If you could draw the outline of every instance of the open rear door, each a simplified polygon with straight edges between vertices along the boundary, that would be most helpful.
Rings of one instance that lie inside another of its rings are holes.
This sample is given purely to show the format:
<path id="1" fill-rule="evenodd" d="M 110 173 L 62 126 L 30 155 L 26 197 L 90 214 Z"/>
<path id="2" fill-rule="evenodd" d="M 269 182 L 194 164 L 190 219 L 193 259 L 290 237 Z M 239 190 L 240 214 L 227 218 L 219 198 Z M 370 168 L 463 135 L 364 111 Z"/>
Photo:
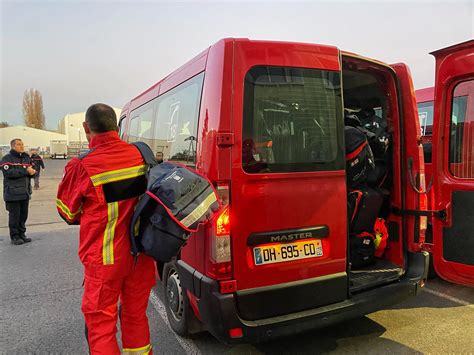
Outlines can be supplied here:
<path id="1" fill-rule="evenodd" d="M 427 206 L 427 200 L 425 188 L 425 179 L 423 155 L 423 151 L 421 143 L 421 131 L 418 116 L 413 84 L 409 68 L 403 63 L 391 64 L 397 76 L 399 85 L 399 93 L 398 97 L 401 102 L 402 113 L 401 128 L 401 163 L 402 167 L 401 171 L 402 177 L 402 192 L 404 195 L 402 206 L 400 213 L 405 216 L 407 243 L 408 250 L 412 252 L 420 252 L 423 248 L 425 237 L 427 222 L 426 210 Z"/>
<path id="2" fill-rule="evenodd" d="M 433 145 L 434 206 L 438 210 L 444 212 L 433 219 L 433 251 L 435 271 L 444 279 L 465 285 L 474 286 L 474 39 L 466 42 L 430 53 L 436 57 L 436 76 Z"/>

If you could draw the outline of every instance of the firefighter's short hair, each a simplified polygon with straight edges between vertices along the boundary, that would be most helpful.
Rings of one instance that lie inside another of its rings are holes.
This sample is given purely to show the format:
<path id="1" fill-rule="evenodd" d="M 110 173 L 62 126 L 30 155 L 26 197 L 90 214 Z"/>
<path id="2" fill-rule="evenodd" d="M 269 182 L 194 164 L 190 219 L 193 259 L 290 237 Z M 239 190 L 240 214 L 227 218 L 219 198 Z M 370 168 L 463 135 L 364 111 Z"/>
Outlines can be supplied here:
<path id="1" fill-rule="evenodd" d="M 17 141 L 22 141 L 22 139 L 18 138 L 14 138 L 16 139 L 12 139 L 10 142 L 10 147 L 13 148 L 14 148 L 15 145 Z"/>
<path id="2" fill-rule="evenodd" d="M 86 112 L 85 119 L 87 124 L 92 132 L 97 133 L 102 133 L 110 131 L 117 131 L 117 119 L 116 114 L 112 107 L 102 103 L 96 103 L 88 108 Z"/>

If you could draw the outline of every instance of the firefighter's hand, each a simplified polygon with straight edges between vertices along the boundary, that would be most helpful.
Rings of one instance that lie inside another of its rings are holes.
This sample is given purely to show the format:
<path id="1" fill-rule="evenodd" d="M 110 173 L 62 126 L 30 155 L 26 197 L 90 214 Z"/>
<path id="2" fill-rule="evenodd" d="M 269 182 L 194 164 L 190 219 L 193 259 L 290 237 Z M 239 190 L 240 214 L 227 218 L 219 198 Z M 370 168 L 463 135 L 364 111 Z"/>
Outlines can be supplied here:
<path id="1" fill-rule="evenodd" d="M 31 167 L 27 167 L 27 169 L 26 169 L 29 175 L 34 175 L 36 174 L 36 170 L 35 170 Z"/>

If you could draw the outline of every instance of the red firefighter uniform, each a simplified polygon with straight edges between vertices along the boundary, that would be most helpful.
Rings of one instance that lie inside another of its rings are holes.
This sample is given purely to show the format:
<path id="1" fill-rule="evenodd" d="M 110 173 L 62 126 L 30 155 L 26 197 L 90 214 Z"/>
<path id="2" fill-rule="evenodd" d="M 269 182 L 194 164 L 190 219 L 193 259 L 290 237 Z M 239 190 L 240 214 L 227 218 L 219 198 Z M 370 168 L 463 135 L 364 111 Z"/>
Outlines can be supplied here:
<path id="1" fill-rule="evenodd" d="M 85 274 L 82 308 L 85 317 L 88 342 L 92 354 L 120 354 L 116 338 L 116 326 L 118 314 L 120 312 L 123 352 L 133 354 L 151 354 L 150 337 L 146 310 L 151 289 L 155 283 L 155 265 L 153 259 L 141 254 L 135 264 L 131 254 L 128 233 L 131 218 L 139 195 L 146 190 L 146 166 L 137 148 L 120 140 L 116 132 L 108 132 L 92 137 L 90 144 L 90 151 L 86 155 L 72 160 L 67 164 L 62 182 L 60 183 L 56 202 L 59 214 L 68 224 L 80 224 L 79 257 L 84 266 Z M 119 298 L 121 307 L 118 313 Z"/>

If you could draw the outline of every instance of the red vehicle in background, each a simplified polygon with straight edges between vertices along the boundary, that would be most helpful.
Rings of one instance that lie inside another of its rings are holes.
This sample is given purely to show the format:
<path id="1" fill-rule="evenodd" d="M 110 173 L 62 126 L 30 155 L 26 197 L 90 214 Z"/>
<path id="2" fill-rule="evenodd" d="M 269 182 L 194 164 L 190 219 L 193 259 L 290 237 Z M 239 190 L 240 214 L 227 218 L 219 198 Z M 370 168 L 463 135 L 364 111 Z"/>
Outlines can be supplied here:
<path id="1" fill-rule="evenodd" d="M 224 208 L 212 223 L 201 225 L 182 250 L 176 261 L 157 265 L 165 290 L 165 305 L 171 328 L 180 335 L 186 335 L 202 325 L 221 341 L 231 343 L 262 340 L 324 326 L 379 310 L 416 294 L 424 284 L 427 274 L 429 254 L 421 249 L 425 238 L 426 204 L 423 181 L 411 181 L 410 176 L 423 176 L 423 157 L 414 91 L 409 69 L 403 64 L 390 65 L 324 45 L 241 39 L 224 39 L 216 43 L 162 80 L 134 98 L 124 108 L 119 122 L 121 138 L 127 141 L 144 141 L 165 160 L 176 161 L 192 166 L 215 184 Z M 377 113 L 378 121 L 387 126 L 391 135 L 387 168 L 389 178 L 385 192 L 383 209 L 388 231 L 387 248 L 371 267 L 355 268 L 349 259 L 348 188 L 346 178 L 344 108 L 358 108 Z"/>
<path id="2" fill-rule="evenodd" d="M 436 273 L 446 280 L 470 286 L 474 286 L 474 40 L 472 40 L 432 52 L 436 60 L 436 83 L 434 88 L 421 89 L 416 91 L 420 124 L 422 132 L 422 140 L 425 156 L 425 169 L 428 193 L 428 204 L 431 211 L 424 248 L 433 254 L 433 262 Z"/>

